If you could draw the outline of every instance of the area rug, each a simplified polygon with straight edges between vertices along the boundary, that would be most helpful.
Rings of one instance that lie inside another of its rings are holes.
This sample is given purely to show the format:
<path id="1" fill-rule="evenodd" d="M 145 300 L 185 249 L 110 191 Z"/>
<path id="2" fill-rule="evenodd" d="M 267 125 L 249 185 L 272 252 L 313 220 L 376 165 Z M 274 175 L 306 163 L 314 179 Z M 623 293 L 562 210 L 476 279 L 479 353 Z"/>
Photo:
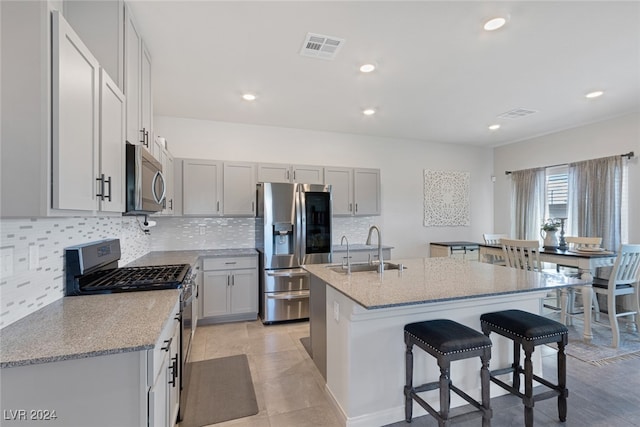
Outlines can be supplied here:
<path id="1" fill-rule="evenodd" d="M 179 427 L 200 427 L 257 414 L 258 407 L 248 362 L 245 354 L 201 361 L 192 363 L 183 420 Z"/>
<path id="2" fill-rule="evenodd" d="M 628 330 L 625 323 L 621 321 L 620 330 L 620 343 L 618 348 L 611 347 L 612 335 L 611 329 L 604 325 L 608 325 L 608 319 L 606 314 L 601 314 L 601 318 L 600 322 L 592 322 L 592 329 L 593 339 L 591 343 L 585 343 L 583 340 L 583 321 L 580 319 L 573 319 L 573 325 L 568 326 L 569 332 L 569 343 L 566 349 L 567 355 L 596 366 L 604 365 L 632 358 L 640 358 L 640 333 Z"/>

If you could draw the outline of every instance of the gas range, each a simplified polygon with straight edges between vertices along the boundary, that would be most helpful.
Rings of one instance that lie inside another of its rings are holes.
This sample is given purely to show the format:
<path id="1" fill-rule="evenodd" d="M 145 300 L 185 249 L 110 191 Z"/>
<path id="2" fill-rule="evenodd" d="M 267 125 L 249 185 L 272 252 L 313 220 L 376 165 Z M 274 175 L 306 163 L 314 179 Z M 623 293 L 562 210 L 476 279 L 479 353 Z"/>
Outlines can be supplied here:
<path id="1" fill-rule="evenodd" d="M 65 287 L 67 296 L 113 293 L 118 292 L 143 291 L 181 288 L 190 277 L 190 265 L 186 264 L 132 267 L 117 267 L 121 255 L 119 239 L 109 239 L 100 241 L 65 248 Z"/>

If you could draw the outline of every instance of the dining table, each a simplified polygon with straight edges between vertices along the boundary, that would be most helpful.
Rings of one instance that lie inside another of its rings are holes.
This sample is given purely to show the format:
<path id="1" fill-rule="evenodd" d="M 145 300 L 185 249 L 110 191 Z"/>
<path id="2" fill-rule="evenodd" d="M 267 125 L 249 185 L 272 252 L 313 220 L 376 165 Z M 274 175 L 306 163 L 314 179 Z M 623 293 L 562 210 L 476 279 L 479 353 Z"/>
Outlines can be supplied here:
<path id="1" fill-rule="evenodd" d="M 591 302 L 593 297 L 592 282 L 598 267 L 613 267 L 618 253 L 609 250 L 588 248 L 582 249 L 557 248 L 541 247 L 539 253 L 540 262 L 554 264 L 578 269 L 581 279 L 589 284 L 581 285 L 580 288 L 583 302 Z M 479 260 L 483 262 L 489 262 L 497 257 L 504 257 L 504 253 L 501 245 L 479 244 Z M 561 307 L 561 323 L 570 324 L 572 313 L 567 312 L 569 288 L 561 289 L 562 300 Z M 584 323 L 583 340 L 588 343 L 592 341 L 593 337 L 591 326 L 591 316 L 590 311 L 584 315 Z"/>

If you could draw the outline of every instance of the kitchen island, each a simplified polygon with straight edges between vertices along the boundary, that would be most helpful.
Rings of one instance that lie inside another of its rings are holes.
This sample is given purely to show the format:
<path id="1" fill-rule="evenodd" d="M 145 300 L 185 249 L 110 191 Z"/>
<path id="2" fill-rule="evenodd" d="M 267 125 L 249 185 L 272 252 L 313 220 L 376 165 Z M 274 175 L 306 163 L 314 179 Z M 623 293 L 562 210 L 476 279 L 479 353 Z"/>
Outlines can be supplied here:
<path id="1" fill-rule="evenodd" d="M 550 289 L 591 284 L 580 280 L 513 269 L 487 264 L 447 258 L 394 259 L 394 263 L 404 264 L 404 270 L 387 270 L 382 274 L 375 272 L 360 272 L 349 275 L 337 268 L 326 265 L 305 265 L 305 269 L 311 273 L 311 344 L 314 361 L 326 380 L 326 389 L 348 426 L 379 426 L 404 420 L 404 347 L 403 330 L 405 324 L 439 318 L 449 318 L 480 331 L 480 315 L 485 312 L 515 308 L 536 313 L 540 311 L 542 299 Z M 455 362 L 452 367 L 452 381 L 475 398 L 480 397 L 479 360 L 470 359 Z M 417 350 L 414 354 L 414 383 L 421 383 L 437 378 L 439 371 L 434 359 Z M 512 346 L 507 340 L 493 334 L 492 367 L 501 367 L 508 361 Z M 425 400 L 436 405 L 438 392 L 433 390 L 424 395 Z M 541 353 L 537 351 L 533 367 L 538 374 L 541 370 Z M 452 399 L 452 407 L 466 403 L 454 395 Z M 491 396 L 503 394 L 503 390 L 492 385 Z M 417 404 L 414 408 L 415 417 L 425 414 Z"/>

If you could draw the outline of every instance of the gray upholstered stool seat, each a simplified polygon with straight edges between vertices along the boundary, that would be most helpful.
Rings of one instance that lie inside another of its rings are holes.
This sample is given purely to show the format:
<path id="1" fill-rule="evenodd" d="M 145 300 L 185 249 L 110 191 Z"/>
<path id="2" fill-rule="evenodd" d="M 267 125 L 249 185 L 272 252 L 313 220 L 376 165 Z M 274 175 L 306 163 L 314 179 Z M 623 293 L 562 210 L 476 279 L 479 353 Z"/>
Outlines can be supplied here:
<path id="1" fill-rule="evenodd" d="M 566 419 L 568 390 L 566 386 L 566 360 L 565 347 L 568 341 L 568 331 L 565 325 L 542 316 L 519 310 L 505 310 L 481 315 L 481 327 L 487 337 L 493 332 L 513 340 L 513 362 L 511 367 L 491 371 L 491 381 L 522 399 L 524 406 L 525 427 L 533 427 L 533 409 L 535 401 L 558 397 L 558 406 L 559 418 L 563 423 Z M 538 376 L 533 373 L 532 354 L 537 345 L 557 342 L 558 350 L 557 355 L 558 383 L 554 384 Z M 549 391 L 533 395 L 533 380 L 551 389 Z M 513 373 L 513 386 L 510 385 L 495 377 L 508 373 Z M 525 353 L 524 370 L 520 363 L 520 357 L 521 347 Z M 524 374 L 524 393 L 520 392 L 520 374 Z"/>
<path id="2" fill-rule="evenodd" d="M 405 417 L 407 422 L 411 422 L 413 405 L 413 399 L 417 402 L 430 414 L 437 419 L 440 426 L 448 426 L 451 421 L 457 419 L 465 419 L 476 416 L 483 416 L 483 426 L 490 426 L 491 415 L 489 389 L 490 385 L 488 364 L 491 356 L 491 341 L 488 337 L 473 329 L 450 320 L 442 319 L 406 324 L 404 328 L 404 332 L 406 347 L 406 384 L 404 389 L 405 399 Z M 481 370 L 480 368 L 482 403 L 480 403 L 452 384 L 450 377 L 450 361 L 465 359 L 472 357 L 481 357 Z M 437 359 L 440 370 L 440 380 L 413 387 L 413 345 L 417 346 Z M 477 409 L 450 417 L 450 390 L 456 393 Z M 418 393 L 439 388 L 440 396 L 440 411 L 436 410 L 417 394 Z"/>

